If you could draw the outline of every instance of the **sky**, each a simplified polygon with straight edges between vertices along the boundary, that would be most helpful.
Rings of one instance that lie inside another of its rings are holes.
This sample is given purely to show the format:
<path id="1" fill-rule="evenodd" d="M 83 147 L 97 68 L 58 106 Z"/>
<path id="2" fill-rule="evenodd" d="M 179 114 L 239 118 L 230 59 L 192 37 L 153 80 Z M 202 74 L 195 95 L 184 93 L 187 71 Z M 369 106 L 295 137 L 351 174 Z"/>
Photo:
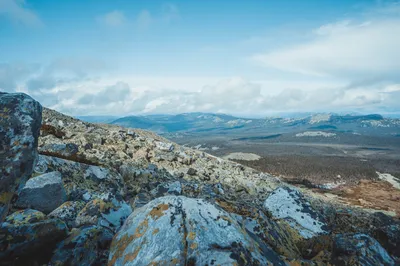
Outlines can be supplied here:
<path id="1" fill-rule="evenodd" d="M 319 112 L 400 113 L 400 0 L 282 0 L 278 1 L 264 0 L 163 1 L 157 0 L 85 0 L 54 1 L 50 0 L 0 0 L 0 91 L 27 93 L 47 107 L 72 115 L 128 115 L 195 112 L 215 112 L 252 117 L 256 117 L 285 112 Z"/>

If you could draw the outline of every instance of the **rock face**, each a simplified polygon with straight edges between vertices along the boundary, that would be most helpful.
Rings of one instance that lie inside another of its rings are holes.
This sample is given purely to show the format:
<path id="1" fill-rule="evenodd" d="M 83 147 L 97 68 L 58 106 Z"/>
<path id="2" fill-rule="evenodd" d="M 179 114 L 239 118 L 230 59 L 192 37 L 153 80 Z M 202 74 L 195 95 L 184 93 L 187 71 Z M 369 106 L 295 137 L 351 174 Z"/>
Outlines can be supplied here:
<path id="1" fill-rule="evenodd" d="M 154 200 L 132 213 L 114 239 L 110 250 L 109 265 L 232 265 L 236 264 L 241 265 L 285 265 L 276 253 L 266 244 L 258 243 L 247 234 L 230 214 L 203 200 L 188 198 L 181 196 L 166 196 Z"/>
<path id="2" fill-rule="evenodd" d="M 66 237 L 68 231 L 65 223 L 58 219 L 52 219 L 46 220 L 44 215 L 39 212 L 30 210 L 24 211 L 12 214 L 0 227 L 0 262 L 13 262 L 17 256 L 29 262 L 29 257 L 34 256 L 40 257 L 40 254 L 47 254 L 51 252 L 57 243 Z"/>
<path id="3" fill-rule="evenodd" d="M 364 234 L 355 234 L 353 235 L 337 235 L 334 242 L 334 251 L 333 258 L 334 262 L 338 265 L 395 265 L 395 262 L 382 246 L 376 240 L 369 236 Z"/>
<path id="4" fill-rule="evenodd" d="M 41 126 L 42 110 L 41 105 L 30 97 L 24 94 L 8 94 L 0 92 L 0 185 L 0 222 L 4 220 L 9 208 L 9 203 L 15 191 L 22 185 L 23 185 L 32 172 L 33 166 L 37 156 L 37 151 L 39 131 Z"/>
<path id="5" fill-rule="evenodd" d="M 327 227 L 321 215 L 318 214 L 311 206 L 301 193 L 294 189 L 286 187 L 280 187 L 271 193 L 265 201 L 264 206 L 274 217 L 284 219 L 305 238 L 310 238 L 319 234 L 327 234 Z"/>
<path id="6" fill-rule="evenodd" d="M 66 201 L 66 193 L 64 189 L 60 172 L 52 172 L 34 177 L 28 180 L 19 195 L 18 200 L 15 205 L 20 208 L 32 208 L 41 211 L 45 213 L 49 213 L 58 207 Z"/>

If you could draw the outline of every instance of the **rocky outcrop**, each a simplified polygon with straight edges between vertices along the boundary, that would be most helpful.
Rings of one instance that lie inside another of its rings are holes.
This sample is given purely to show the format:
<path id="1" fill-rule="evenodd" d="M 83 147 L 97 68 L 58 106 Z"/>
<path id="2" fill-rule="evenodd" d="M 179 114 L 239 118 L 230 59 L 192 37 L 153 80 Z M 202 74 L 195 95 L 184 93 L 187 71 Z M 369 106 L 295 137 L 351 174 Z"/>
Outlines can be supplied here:
<path id="1" fill-rule="evenodd" d="M 111 231 L 105 228 L 96 226 L 90 226 L 77 229 L 74 229 L 68 237 L 58 245 L 51 260 L 49 265 L 65 266 L 74 265 L 107 265 L 108 256 L 109 252 L 109 248 L 113 235 Z"/>
<path id="2" fill-rule="evenodd" d="M 269 264 L 278 265 L 284 265 L 284 263 L 276 253 L 265 243 L 258 243 L 242 229 L 238 222 L 227 212 L 203 200 L 188 198 L 181 196 L 166 196 L 154 200 L 132 213 L 114 239 L 110 250 L 109 265 L 231 265 L 265 265 Z"/>
<path id="3" fill-rule="evenodd" d="M 36 159 L 39 131 L 41 126 L 42 108 L 40 104 L 25 94 L 8 94 L 0 92 L 0 185 L 0 222 L 3 221 L 9 210 L 9 204 L 15 192 L 20 186 L 24 184 L 32 172 L 33 166 Z"/>
<path id="4" fill-rule="evenodd" d="M 20 193 L 17 201 L 15 205 L 20 208 L 32 208 L 41 211 L 45 213 L 49 213 L 58 207 L 66 201 L 66 193 L 64 189 L 60 172 L 51 172 L 49 173 L 34 177 L 28 180 L 23 188 Z"/>
<path id="5" fill-rule="evenodd" d="M 102 125 L 86 123 L 45 108 L 43 114 L 43 124 L 50 126 L 59 131 L 65 132 L 65 136 L 59 137 L 46 132 L 45 136 L 41 137 L 39 145 L 41 149 L 51 144 L 58 144 L 62 145 L 73 144 L 78 146 L 78 152 L 74 155 L 77 161 L 110 169 L 117 169 L 127 182 L 132 182 L 131 193 L 137 193 L 140 189 L 139 179 L 147 175 L 141 171 L 151 165 L 155 165 L 159 174 L 167 174 L 175 178 L 181 178 L 191 181 L 197 181 L 211 183 L 220 183 L 246 193 L 260 196 L 260 200 L 279 185 L 280 181 L 271 175 L 261 173 L 250 168 L 197 151 L 177 145 L 153 133 L 136 129 L 127 129 L 112 125 Z M 52 153 L 53 157 L 65 158 L 62 153 Z"/>

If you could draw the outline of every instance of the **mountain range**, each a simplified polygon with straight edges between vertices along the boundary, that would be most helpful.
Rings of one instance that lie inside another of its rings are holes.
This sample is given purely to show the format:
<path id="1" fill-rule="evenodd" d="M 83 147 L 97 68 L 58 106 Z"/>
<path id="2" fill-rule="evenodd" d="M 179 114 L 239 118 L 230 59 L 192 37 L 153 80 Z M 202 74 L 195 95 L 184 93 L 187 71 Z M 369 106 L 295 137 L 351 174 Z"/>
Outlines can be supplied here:
<path id="1" fill-rule="evenodd" d="M 400 127 L 400 119 L 383 117 L 382 115 L 376 114 L 360 115 L 353 114 L 341 115 L 333 113 L 319 113 L 307 115 L 299 118 L 293 117 L 277 117 L 255 118 L 242 118 L 224 114 L 204 113 L 185 113 L 174 115 L 156 115 L 128 116 L 119 118 L 111 117 L 95 117 L 87 116 L 78 118 L 88 122 L 98 122 L 112 124 L 127 127 L 146 129 L 162 134 L 175 133 L 219 133 L 230 132 L 239 133 L 248 131 L 255 132 L 261 132 L 277 130 L 290 130 L 297 129 L 302 130 L 306 129 L 311 130 L 325 130 L 344 131 L 348 132 L 360 130 L 375 129 L 389 129 L 398 130 Z"/>

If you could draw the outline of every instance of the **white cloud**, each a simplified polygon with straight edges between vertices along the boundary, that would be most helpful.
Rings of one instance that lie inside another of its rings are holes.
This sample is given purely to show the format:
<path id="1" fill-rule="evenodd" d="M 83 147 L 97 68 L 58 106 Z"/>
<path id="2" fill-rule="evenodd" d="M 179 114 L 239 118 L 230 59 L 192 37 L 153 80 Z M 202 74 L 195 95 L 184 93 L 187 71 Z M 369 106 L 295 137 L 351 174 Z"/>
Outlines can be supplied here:
<path id="1" fill-rule="evenodd" d="M 23 91 L 29 94 L 46 106 L 68 114 L 77 115 L 124 115 L 150 113 L 217 112 L 251 116 L 260 116 L 273 112 L 312 111 L 363 110 L 367 112 L 378 112 L 382 110 L 398 111 L 399 107 L 397 99 L 400 91 L 400 83 L 393 83 L 389 84 L 377 83 L 366 85 L 343 86 L 339 85 L 310 83 L 308 87 L 306 81 L 295 88 L 295 83 L 289 83 L 278 90 L 268 88 L 275 83 L 267 81 L 253 82 L 240 77 L 222 78 L 218 81 L 214 78 L 203 78 L 155 77 L 151 78 L 135 77 L 114 77 L 110 79 L 105 77 L 93 78 L 101 72 L 89 68 L 90 63 L 81 62 L 88 67 L 88 72 L 83 73 L 72 63 L 61 63 L 63 59 L 51 64 L 53 71 L 48 70 L 49 66 L 37 67 L 31 67 L 16 65 L 0 65 L 0 90 L 15 91 Z M 187 86 L 193 89 L 188 91 Z"/>
<path id="2" fill-rule="evenodd" d="M 23 24 L 27 26 L 41 26 L 44 24 L 43 23 L 37 14 L 32 10 L 28 8 L 26 3 L 25 0 L 0 0 L 0 15 L 4 15 L 8 17 L 15 22 Z"/>
<path id="3" fill-rule="evenodd" d="M 339 22 L 334 24 L 324 25 L 313 31 L 316 33 L 313 40 L 281 49 L 255 55 L 253 59 L 264 66 L 281 70 L 309 75 L 327 76 L 352 78 L 357 77 L 367 77 L 373 75 L 380 75 L 384 76 L 396 73 L 400 73 L 400 53 L 397 51 L 400 46 L 400 19 L 392 19 L 368 21 L 360 23 L 352 23 L 348 21 Z"/>
<path id="4" fill-rule="evenodd" d="M 113 11 L 108 13 L 100 17 L 99 16 L 99 21 L 104 24 L 111 27 L 117 27 L 121 26 L 125 24 L 127 20 L 123 12 L 116 10 Z"/>
<path id="5" fill-rule="evenodd" d="M 146 29 L 154 22 L 152 16 L 148 10 L 142 10 L 138 15 L 136 20 L 136 24 L 139 29 Z"/>
<path id="6" fill-rule="evenodd" d="M 174 20 L 179 19 L 180 15 L 178 7 L 176 5 L 169 3 L 168 4 L 164 4 L 163 9 L 162 19 L 168 23 L 173 21 Z"/>

